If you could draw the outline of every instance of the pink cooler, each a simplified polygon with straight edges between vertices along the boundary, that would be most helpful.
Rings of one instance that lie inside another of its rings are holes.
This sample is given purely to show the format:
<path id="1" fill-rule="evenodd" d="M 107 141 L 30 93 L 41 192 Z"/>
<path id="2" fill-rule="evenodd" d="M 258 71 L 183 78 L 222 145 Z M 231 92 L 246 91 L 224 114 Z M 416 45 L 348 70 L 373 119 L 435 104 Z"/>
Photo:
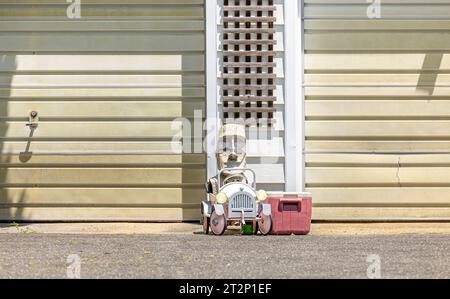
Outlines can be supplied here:
<path id="1" fill-rule="evenodd" d="M 269 193 L 268 201 L 271 205 L 273 221 L 273 225 L 271 234 L 280 235 L 288 235 L 292 234 L 301 235 L 305 235 L 310 233 L 312 212 L 312 198 L 310 193 Z"/>

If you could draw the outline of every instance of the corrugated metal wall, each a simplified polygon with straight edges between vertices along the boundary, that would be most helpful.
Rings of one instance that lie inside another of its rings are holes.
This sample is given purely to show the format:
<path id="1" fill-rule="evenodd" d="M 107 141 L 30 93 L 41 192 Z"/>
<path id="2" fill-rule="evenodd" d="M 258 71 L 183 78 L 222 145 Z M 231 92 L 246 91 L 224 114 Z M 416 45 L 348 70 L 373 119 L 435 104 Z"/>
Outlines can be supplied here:
<path id="1" fill-rule="evenodd" d="M 81 0 L 81 20 L 68 20 L 66 14 L 68 3 L 64 0 L 20 0 L 14 1 L 0 0 L 0 160 L 0 220 L 137 220 L 152 221 L 187 220 L 198 219 L 198 206 L 204 195 L 203 184 L 206 176 L 204 155 L 181 155 L 181 142 L 171 141 L 181 124 L 171 122 L 178 117 L 192 117 L 194 109 L 203 110 L 205 105 L 204 50 L 204 0 L 135 0 L 131 2 L 120 0 Z M 42 122 L 31 137 L 26 123 L 31 110 L 38 111 Z"/>
<path id="2" fill-rule="evenodd" d="M 308 191 L 314 192 L 316 206 L 315 219 L 450 219 L 450 20 L 450 1 L 390 0 L 381 1 L 381 19 L 368 19 L 366 12 L 370 4 L 363 0 L 338 0 L 334 1 L 306 0 L 304 12 L 305 39 L 306 149 L 306 183 Z"/>
<path id="3" fill-rule="evenodd" d="M 284 85 L 284 25 L 284 0 L 274 0 L 276 21 L 274 25 L 276 32 L 274 36 L 276 43 L 274 47 L 275 56 L 274 60 L 276 64 L 274 71 L 276 78 L 274 82 L 276 86 L 274 93 L 277 99 L 273 106 L 278 110 L 274 114 L 275 124 L 270 130 L 265 127 L 258 129 L 254 127 L 249 129 L 248 136 L 248 159 L 249 167 L 255 170 L 257 174 L 257 178 L 258 188 L 279 191 L 285 189 L 285 173 L 284 164 L 285 160 L 284 141 L 284 96 L 285 92 Z M 221 84 L 223 56 L 222 48 L 223 34 L 223 24 L 222 20 L 223 14 L 223 0 L 217 1 L 218 7 L 218 30 L 219 34 L 218 39 L 218 90 L 217 103 L 222 116 L 222 97 L 223 93 Z M 250 0 L 250 6 L 258 6 L 258 0 Z M 267 5 L 268 1 L 262 1 L 261 5 Z M 234 5 L 232 0 L 229 2 Z M 253 13 L 253 17 L 257 16 Z"/>

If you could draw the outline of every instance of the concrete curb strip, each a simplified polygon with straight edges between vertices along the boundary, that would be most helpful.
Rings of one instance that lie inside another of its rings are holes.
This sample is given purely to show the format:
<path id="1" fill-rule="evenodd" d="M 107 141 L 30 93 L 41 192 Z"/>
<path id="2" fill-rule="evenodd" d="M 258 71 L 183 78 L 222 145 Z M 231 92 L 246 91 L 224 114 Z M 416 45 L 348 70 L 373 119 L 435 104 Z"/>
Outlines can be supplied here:
<path id="1" fill-rule="evenodd" d="M 200 233 L 202 229 L 199 224 L 191 223 L 19 223 L 4 223 L 0 225 L 0 234 L 56 234 L 119 235 L 170 235 L 179 234 L 183 235 Z M 313 223 L 312 228 L 311 235 L 319 236 L 346 235 L 389 235 L 412 234 L 450 234 L 450 223 Z M 234 229 L 230 234 L 238 234 L 238 230 Z"/>

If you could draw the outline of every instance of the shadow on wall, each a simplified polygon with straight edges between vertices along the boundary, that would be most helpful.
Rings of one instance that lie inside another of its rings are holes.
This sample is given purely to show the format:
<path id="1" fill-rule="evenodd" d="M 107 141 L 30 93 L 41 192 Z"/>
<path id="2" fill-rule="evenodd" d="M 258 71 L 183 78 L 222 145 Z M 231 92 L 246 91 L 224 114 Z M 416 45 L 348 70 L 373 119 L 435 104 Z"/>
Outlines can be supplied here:
<path id="1" fill-rule="evenodd" d="M 442 53 L 427 53 L 425 56 L 421 71 L 417 85 L 417 90 L 423 90 L 427 92 L 429 96 L 433 95 L 436 87 L 436 84 L 444 54 Z"/>
<path id="2" fill-rule="evenodd" d="M 182 154 L 182 221 L 195 221 L 200 220 L 200 202 L 206 199 L 206 194 L 204 190 L 204 183 L 207 179 L 206 168 L 207 170 L 206 159 L 206 154 L 203 150 L 203 142 L 205 135 L 203 130 L 201 138 L 196 137 L 196 133 L 194 125 L 194 115 L 197 111 L 201 111 L 202 115 L 202 125 L 205 120 L 206 106 L 206 93 L 205 89 L 206 81 L 203 71 L 205 67 L 203 63 L 199 64 L 194 63 L 192 55 L 182 55 L 181 68 L 181 84 L 182 88 L 181 117 L 189 119 L 191 126 L 189 136 L 183 136 L 183 149 L 189 151 Z M 192 74 L 203 76 L 199 86 L 197 80 L 193 84 Z M 203 95 L 198 96 L 192 87 L 196 88 L 200 87 L 204 89 Z M 199 145 L 203 151 L 198 154 Z M 187 137 L 190 146 L 186 146 Z"/>
<path id="3" fill-rule="evenodd" d="M 17 155 L 7 148 L 5 140 L 8 134 L 9 126 L 8 122 L 9 118 L 8 111 L 8 104 L 11 98 L 12 92 L 12 85 L 13 77 L 17 68 L 16 56 L 9 54 L 4 54 L 0 56 L 0 80 L 1 84 L 0 107 L 0 138 L 1 136 L 0 145 L 0 221 L 19 221 L 23 219 L 23 215 L 24 191 L 19 191 L 9 192 L 8 184 L 11 184 L 8 180 L 8 174 L 9 168 L 16 158 L 18 158 Z"/>

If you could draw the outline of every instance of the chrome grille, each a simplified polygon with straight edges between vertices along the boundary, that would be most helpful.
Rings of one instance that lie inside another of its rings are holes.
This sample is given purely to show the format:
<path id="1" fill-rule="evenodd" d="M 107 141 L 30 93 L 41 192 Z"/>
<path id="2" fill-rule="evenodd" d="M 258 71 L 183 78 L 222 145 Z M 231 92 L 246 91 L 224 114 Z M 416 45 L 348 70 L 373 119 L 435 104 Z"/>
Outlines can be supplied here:
<path id="1" fill-rule="evenodd" d="M 248 210 L 253 210 L 255 206 L 255 201 L 253 197 L 247 193 L 239 193 L 234 195 L 230 201 L 230 206 L 231 210 L 243 210 L 241 209 Z"/>

